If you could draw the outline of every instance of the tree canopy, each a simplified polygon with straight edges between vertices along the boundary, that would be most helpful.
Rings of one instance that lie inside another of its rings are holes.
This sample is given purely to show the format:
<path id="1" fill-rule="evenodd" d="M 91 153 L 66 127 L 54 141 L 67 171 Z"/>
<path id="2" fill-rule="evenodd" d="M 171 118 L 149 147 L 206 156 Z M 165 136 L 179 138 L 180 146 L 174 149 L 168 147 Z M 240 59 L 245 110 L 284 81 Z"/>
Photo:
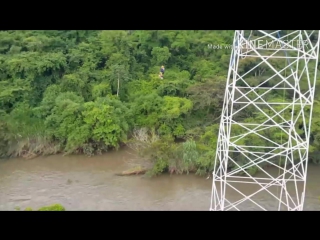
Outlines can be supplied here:
<path id="1" fill-rule="evenodd" d="M 216 44 L 228 45 L 232 44 L 234 31 L 218 30 L 213 31 L 205 30 L 110 30 L 106 31 L 90 30 L 21 30 L 19 31 L 0 31 L 0 157 L 31 155 L 39 154 L 51 154 L 59 152 L 92 154 L 112 148 L 116 148 L 130 140 L 136 130 L 146 128 L 149 134 L 156 133 L 161 140 L 150 147 L 155 164 L 154 171 L 160 172 L 166 169 L 173 171 L 182 170 L 181 161 L 188 165 L 188 170 L 193 169 L 203 172 L 211 171 L 215 152 L 219 119 L 221 113 L 231 50 L 222 48 L 218 50 L 208 49 L 208 44 Z M 320 160 L 316 153 L 320 150 L 320 120 L 317 115 L 320 110 L 319 95 L 317 95 L 312 133 L 311 157 L 315 163 Z M 252 73 L 252 84 L 259 84 L 265 79 L 259 76 L 264 70 L 262 65 L 257 71 Z M 248 58 L 243 60 L 239 66 L 240 71 L 245 71 L 248 66 L 255 64 L 254 59 Z M 258 117 L 249 112 L 242 112 L 240 117 L 249 122 Z M 158 76 L 162 64 L 166 68 L 164 80 L 160 80 Z M 178 140 L 187 141 L 182 144 L 174 144 Z M 275 93 L 275 99 L 284 97 Z M 288 93 L 285 98 L 293 97 Z M 253 141 L 245 138 L 243 141 Z"/>

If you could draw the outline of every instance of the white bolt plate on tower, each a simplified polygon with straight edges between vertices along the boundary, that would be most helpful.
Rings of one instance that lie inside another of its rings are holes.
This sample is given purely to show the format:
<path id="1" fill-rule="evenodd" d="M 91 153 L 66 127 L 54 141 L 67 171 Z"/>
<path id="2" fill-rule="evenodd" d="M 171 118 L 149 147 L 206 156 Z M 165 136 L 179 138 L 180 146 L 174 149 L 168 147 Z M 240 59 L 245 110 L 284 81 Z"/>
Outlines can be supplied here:
<path id="1" fill-rule="evenodd" d="M 277 210 L 302 211 L 304 203 L 311 121 L 318 62 L 319 44 L 319 30 L 235 30 L 233 49 L 231 55 L 223 107 L 222 112 L 214 167 L 211 204 L 210 211 L 245 210 Z"/>

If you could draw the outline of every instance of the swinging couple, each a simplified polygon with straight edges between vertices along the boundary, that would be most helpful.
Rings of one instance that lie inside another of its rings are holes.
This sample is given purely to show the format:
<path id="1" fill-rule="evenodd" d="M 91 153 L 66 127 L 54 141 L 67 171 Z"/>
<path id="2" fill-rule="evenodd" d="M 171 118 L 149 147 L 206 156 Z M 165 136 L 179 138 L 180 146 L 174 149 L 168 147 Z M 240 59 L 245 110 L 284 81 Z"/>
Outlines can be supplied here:
<path id="1" fill-rule="evenodd" d="M 160 70 L 160 74 L 159 75 L 160 79 L 163 79 L 165 70 L 164 66 L 161 66 Z"/>

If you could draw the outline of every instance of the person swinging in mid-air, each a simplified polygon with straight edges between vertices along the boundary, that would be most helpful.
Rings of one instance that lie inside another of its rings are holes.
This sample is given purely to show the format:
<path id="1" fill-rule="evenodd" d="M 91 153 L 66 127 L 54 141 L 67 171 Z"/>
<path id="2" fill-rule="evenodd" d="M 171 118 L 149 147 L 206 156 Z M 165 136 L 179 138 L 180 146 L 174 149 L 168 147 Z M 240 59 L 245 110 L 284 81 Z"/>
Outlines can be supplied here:
<path id="1" fill-rule="evenodd" d="M 160 72 L 159 76 L 162 80 L 164 75 L 165 70 L 164 66 L 161 66 L 160 71 Z"/>

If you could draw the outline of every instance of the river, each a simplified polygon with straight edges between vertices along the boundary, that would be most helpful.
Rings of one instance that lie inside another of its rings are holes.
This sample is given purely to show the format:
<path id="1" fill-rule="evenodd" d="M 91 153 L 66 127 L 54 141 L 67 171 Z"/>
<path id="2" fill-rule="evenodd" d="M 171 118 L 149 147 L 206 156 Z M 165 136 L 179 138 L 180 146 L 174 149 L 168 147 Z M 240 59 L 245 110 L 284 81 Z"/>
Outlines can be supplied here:
<path id="1" fill-rule="evenodd" d="M 116 176 L 115 174 L 130 168 L 128 161 L 133 155 L 127 148 L 93 157 L 79 156 L 65 156 L 59 155 L 35 158 L 30 160 L 20 159 L 12 159 L 0 162 L 0 210 L 14 210 L 16 206 L 24 209 L 28 207 L 37 208 L 55 203 L 60 203 L 68 210 L 201 210 L 208 211 L 210 206 L 212 180 L 192 175 L 163 175 L 152 179 L 142 176 Z M 305 210 L 320 210 L 320 190 L 319 186 L 320 178 L 320 166 L 309 166 L 308 175 Z M 247 209 L 252 210 L 250 203 L 247 203 Z"/>

